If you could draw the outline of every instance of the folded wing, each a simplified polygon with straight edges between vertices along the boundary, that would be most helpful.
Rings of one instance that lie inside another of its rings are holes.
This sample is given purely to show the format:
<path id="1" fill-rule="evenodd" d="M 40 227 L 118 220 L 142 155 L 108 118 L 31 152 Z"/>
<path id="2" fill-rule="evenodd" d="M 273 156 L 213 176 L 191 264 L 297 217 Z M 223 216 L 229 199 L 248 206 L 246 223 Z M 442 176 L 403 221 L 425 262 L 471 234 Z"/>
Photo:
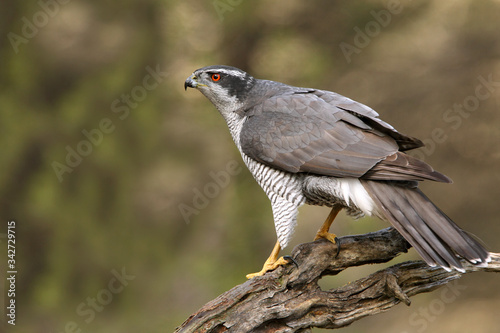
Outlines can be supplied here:
<path id="1" fill-rule="evenodd" d="M 302 172 L 335 177 L 351 177 L 376 180 L 421 180 L 428 179 L 449 182 L 449 178 L 433 170 L 428 164 L 399 151 L 420 147 L 422 144 L 420 140 L 406 136 L 396 131 L 393 127 L 379 119 L 377 113 L 368 107 L 337 94 L 328 92 L 302 89 L 269 98 L 257 107 L 247 111 L 247 118 L 243 125 L 240 137 L 240 142 L 243 152 L 254 159 L 275 168 L 294 173 Z"/>

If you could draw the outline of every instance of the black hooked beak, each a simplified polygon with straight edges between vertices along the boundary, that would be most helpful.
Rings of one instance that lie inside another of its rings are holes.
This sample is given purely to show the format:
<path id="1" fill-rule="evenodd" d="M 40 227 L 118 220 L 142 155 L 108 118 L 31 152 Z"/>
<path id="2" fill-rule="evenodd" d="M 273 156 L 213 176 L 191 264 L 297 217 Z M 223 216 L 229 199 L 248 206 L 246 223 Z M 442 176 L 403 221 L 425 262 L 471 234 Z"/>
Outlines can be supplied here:
<path id="1" fill-rule="evenodd" d="M 188 87 L 192 88 L 196 88 L 198 84 L 195 80 L 196 80 L 196 76 L 193 73 L 191 76 L 187 78 L 184 84 L 184 87 L 186 91 Z"/>

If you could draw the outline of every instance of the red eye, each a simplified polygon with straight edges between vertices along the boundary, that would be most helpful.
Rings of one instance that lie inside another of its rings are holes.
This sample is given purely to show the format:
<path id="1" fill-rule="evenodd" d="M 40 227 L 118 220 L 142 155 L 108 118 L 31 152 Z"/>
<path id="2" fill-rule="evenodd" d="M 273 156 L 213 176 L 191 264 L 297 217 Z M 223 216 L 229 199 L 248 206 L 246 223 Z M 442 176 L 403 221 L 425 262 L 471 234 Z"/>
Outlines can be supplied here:
<path id="1" fill-rule="evenodd" d="M 212 75 L 211 77 L 214 82 L 216 82 L 220 80 L 221 79 L 221 75 L 219 74 L 212 74 Z"/>

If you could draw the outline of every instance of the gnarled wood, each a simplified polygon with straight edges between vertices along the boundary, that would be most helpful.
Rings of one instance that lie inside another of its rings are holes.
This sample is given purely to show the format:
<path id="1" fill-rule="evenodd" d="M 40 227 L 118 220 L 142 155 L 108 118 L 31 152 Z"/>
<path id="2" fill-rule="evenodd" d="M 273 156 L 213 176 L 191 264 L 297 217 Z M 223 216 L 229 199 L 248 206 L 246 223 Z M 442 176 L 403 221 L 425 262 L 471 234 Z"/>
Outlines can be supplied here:
<path id="1" fill-rule="evenodd" d="M 249 280 L 233 288 L 208 303 L 186 320 L 176 331 L 180 333 L 197 332 L 308 332 L 312 327 L 325 328 L 338 328 L 346 326 L 359 319 L 385 311 L 402 302 L 410 306 L 410 297 L 417 294 L 431 291 L 453 280 L 460 278 L 462 274 L 455 271 L 448 272 L 444 269 L 428 266 L 424 261 L 409 261 L 389 267 L 339 288 L 323 291 L 318 284 L 319 279 L 326 275 L 335 275 L 349 267 L 390 261 L 399 254 L 407 251 L 410 246 L 398 232 L 390 228 L 362 235 L 340 237 L 341 251 L 336 258 L 337 246 L 324 240 L 299 245 L 293 249 L 291 256 L 298 265 L 290 264 L 279 268 L 260 277 Z M 464 262 L 465 272 L 483 271 L 500 272 L 500 254 L 492 254 L 492 261 L 488 267 L 478 267 Z"/>

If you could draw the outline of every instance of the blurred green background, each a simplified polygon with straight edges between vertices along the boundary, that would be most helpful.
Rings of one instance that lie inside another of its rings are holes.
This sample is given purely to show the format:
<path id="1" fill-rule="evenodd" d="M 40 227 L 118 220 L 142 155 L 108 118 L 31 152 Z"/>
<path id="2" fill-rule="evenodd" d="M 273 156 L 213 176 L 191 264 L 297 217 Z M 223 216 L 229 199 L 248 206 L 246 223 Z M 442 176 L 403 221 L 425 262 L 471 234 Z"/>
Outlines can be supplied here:
<path id="1" fill-rule="evenodd" d="M 171 332 L 203 304 L 246 279 L 244 274 L 259 270 L 276 240 L 269 201 L 245 168 L 220 115 L 198 91 L 183 89 L 184 80 L 196 69 L 210 64 L 229 64 L 244 69 L 257 77 L 334 91 L 371 106 L 400 131 L 424 139 L 428 146 L 416 154 L 455 180 L 453 185 L 422 183 L 424 191 L 462 227 L 478 236 L 493 251 L 500 252 L 500 167 L 500 1 L 303 1 L 193 0 L 181 1 L 135 0 L 115 1 L 43 0 L 36 2 L 7 0 L 0 11 L 0 147 L 0 231 L 5 238 L 8 220 L 16 221 L 17 270 L 16 291 L 17 317 L 15 328 L 3 322 L 2 332 Z M 454 332 L 458 331 L 497 332 L 500 282 L 495 274 L 466 275 L 446 295 L 440 290 L 413 298 L 412 307 L 400 305 L 386 313 L 353 323 L 345 332 Z M 285 253 L 301 242 L 310 241 L 329 211 L 319 207 L 302 207 L 294 240 Z M 368 218 L 353 222 L 343 214 L 332 229 L 339 235 L 368 232 L 386 227 L 385 223 Z M 325 289 L 340 285 L 384 267 L 380 265 L 349 270 L 322 282 Z M 1 294 L 6 303 L 6 250 L 0 259 Z M 413 250 L 398 260 L 418 259 Z"/>

